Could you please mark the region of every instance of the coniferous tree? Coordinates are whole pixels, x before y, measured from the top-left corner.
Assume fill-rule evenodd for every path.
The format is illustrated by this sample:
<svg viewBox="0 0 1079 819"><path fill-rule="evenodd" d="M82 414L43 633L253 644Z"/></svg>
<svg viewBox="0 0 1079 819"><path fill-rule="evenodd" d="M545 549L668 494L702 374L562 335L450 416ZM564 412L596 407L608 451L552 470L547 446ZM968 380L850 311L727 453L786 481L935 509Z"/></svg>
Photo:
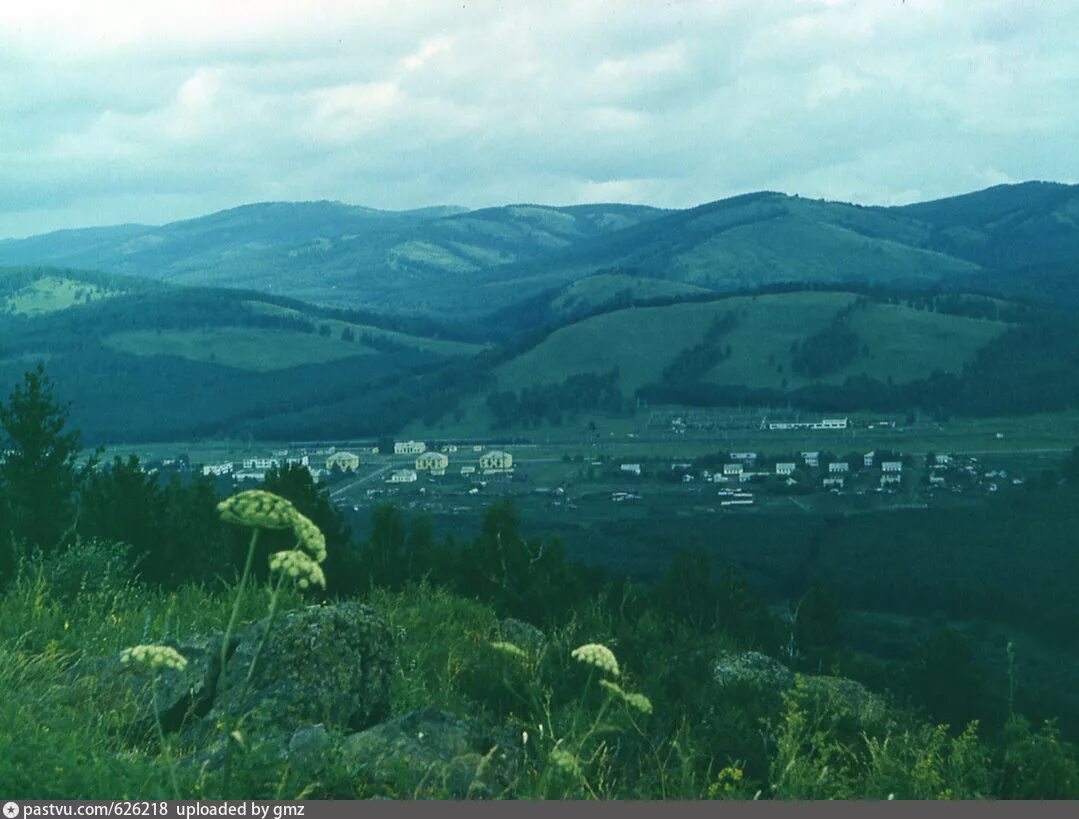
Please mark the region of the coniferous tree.
<svg viewBox="0 0 1079 819"><path fill-rule="evenodd" d="M0 402L0 508L0 519L5 522L5 531L0 532L8 549L17 544L47 553L60 547L71 535L76 516L75 493L93 463L79 467L80 434L68 428L68 407L55 399L53 384L40 363L35 369L25 373L22 383L16 386L6 403Z"/></svg>

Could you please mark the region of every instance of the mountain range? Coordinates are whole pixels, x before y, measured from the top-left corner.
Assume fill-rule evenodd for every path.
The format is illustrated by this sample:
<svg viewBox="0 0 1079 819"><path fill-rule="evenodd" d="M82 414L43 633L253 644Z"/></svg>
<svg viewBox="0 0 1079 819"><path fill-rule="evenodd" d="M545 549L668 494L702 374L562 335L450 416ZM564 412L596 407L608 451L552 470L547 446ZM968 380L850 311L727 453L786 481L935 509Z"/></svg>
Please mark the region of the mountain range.
<svg viewBox="0 0 1079 819"><path fill-rule="evenodd" d="M159 227L134 225L61 231L23 239L0 241L0 265L54 265L151 278L179 284L253 289L325 305L400 314L445 316L468 320L533 299L549 304L556 316L592 308L625 291L642 298L736 291L778 283L839 284L973 289L1037 297L1039 290L1069 294L1079 252L1079 186L1031 181L904 207L868 207L762 191L676 211L632 205L589 205L566 207L515 205L471 211L446 206L393 213L331 202L253 204Z"/></svg>
<svg viewBox="0 0 1079 819"><path fill-rule="evenodd" d="M158 227L134 225L65 231L0 243L0 365L0 395L35 363L43 360L91 441L143 440L241 434L270 439L371 436L452 416L460 429L529 428L580 412L624 412L636 402L716 405L770 403L815 409L897 411L910 407L985 415L1079 406L1079 186L1028 182L901 208L866 207L763 192L675 211L631 205L511 206L474 211L448 207L391 213L328 202L258 204Z"/></svg>

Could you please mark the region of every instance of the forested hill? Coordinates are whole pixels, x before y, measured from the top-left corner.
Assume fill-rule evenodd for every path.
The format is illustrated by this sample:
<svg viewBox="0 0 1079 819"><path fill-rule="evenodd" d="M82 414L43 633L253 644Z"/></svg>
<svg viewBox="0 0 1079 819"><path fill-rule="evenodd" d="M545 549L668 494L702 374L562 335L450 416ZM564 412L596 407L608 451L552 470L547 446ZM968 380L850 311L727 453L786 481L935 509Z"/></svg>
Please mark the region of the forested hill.
<svg viewBox="0 0 1079 819"><path fill-rule="evenodd" d="M579 241L634 225L663 213L653 208L624 205L592 205L573 207L512 206L467 212L460 208L438 207L397 213L330 202L276 203L254 204L162 226L131 226L62 231L24 239L0 241L0 265L50 264L144 276L189 285L250 288L340 307L373 307L385 312L402 308L411 313L431 312L446 302L442 291L482 269L537 257Z"/></svg>
<svg viewBox="0 0 1079 819"><path fill-rule="evenodd" d="M413 315L450 315L464 322L534 301L564 317L618 300L727 292L791 283L987 291L1041 302L1079 304L1079 186L1032 181L904 207L869 207L763 192L729 198L686 210L666 211L634 205L541 206L519 205L464 212L450 207L392 213L328 202L255 204L160 227L131 226L66 231L0 243L0 264L59 264L205 286L250 288L328 305Z"/></svg>

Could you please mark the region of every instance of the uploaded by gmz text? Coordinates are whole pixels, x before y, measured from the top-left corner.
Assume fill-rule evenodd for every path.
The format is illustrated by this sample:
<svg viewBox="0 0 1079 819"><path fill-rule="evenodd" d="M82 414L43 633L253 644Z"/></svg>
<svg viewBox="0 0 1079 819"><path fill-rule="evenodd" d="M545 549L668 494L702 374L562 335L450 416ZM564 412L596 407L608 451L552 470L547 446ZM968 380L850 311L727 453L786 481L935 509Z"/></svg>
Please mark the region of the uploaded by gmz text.
<svg viewBox="0 0 1079 819"><path fill-rule="evenodd" d="M305 804L242 801L213 803L209 802L121 801L117 802L90 804L22 803L20 815L26 819L37 817L131 817L195 819L202 817L242 817L246 819L302 819L305 815ZM8 814L4 816L17 817L17 813Z"/></svg>

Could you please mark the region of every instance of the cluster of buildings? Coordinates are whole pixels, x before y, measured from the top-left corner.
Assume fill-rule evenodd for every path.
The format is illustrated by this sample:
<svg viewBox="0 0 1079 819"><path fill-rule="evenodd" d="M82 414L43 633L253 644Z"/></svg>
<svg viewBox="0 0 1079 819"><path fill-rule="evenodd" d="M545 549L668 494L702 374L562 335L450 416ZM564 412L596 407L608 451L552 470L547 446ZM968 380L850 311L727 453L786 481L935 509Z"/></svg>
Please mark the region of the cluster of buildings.
<svg viewBox="0 0 1079 819"><path fill-rule="evenodd" d="M393 470L386 481L390 483L412 483L419 479L420 474L426 473L433 477L445 476L450 466L450 454L456 453L459 448L455 445L441 446L440 451L428 450L424 443L413 441L394 443L394 455L417 455L413 467ZM491 450L481 455L478 460L478 467L474 464L465 464L460 467L460 476L467 478L479 474L486 476L503 476L512 474L515 465L511 453L499 450ZM483 452L482 446L473 446L473 452Z"/></svg>
<svg viewBox="0 0 1079 819"><path fill-rule="evenodd" d="M720 484L758 482L779 478L788 486L810 485L819 478L819 485L826 489L842 489L855 474L862 477L871 476L881 489L898 488L902 485L904 464L896 455L880 460L876 452L867 452L858 459L850 458L843 460L830 458L818 451L803 451L793 457L764 460L754 452L730 452L726 463L713 470L704 468L699 475L701 480ZM676 463L671 465L671 470L682 470L682 482L689 483L695 481L698 477L689 471L690 464ZM640 474L638 464L622 464L622 470Z"/></svg>

